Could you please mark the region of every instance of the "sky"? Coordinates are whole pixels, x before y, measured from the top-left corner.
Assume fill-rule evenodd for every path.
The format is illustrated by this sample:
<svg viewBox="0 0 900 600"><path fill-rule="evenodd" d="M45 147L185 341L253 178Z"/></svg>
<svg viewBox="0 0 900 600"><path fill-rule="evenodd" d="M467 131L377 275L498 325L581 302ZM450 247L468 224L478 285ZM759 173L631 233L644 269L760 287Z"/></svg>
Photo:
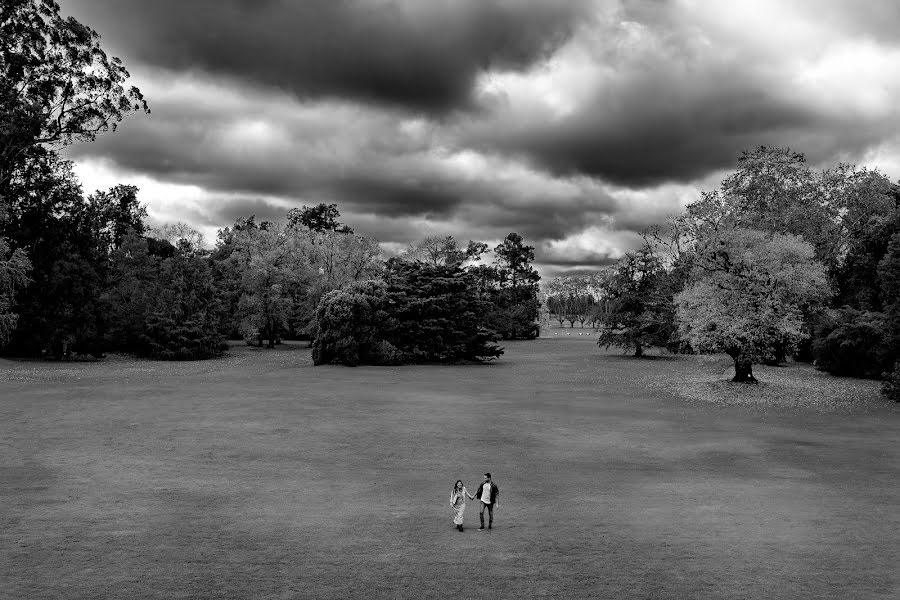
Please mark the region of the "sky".
<svg viewBox="0 0 900 600"><path fill-rule="evenodd" d="M103 50L122 59L150 105L151 115L131 114L115 132L66 149L87 192L121 183L137 184L153 225L186 221L214 241L216 231L243 216L277 221L295 206L337 203L343 220L393 253L428 235L496 243L513 230L535 247L536 265L545 277L607 267L639 244L639 231L676 213L735 168L740 151L762 145L791 147L818 168L844 162L878 168L895 182L900 174L900 7L896 0L729 0L87 0L59 0L63 12L99 31Z"/></svg>

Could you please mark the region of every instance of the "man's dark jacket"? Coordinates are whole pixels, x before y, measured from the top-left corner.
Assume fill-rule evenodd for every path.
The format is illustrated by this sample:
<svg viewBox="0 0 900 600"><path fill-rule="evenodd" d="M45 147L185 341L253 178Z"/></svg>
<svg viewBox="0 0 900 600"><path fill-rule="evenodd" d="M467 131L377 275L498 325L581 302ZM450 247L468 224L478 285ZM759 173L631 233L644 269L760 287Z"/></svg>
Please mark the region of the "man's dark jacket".
<svg viewBox="0 0 900 600"><path fill-rule="evenodd" d="M491 487L490 504L493 505L496 501L499 494L499 489L497 485L491 480ZM486 482L482 482L482 483L477 490L474 495L477 500L481 501L481 496L483 488Z"/></svg>

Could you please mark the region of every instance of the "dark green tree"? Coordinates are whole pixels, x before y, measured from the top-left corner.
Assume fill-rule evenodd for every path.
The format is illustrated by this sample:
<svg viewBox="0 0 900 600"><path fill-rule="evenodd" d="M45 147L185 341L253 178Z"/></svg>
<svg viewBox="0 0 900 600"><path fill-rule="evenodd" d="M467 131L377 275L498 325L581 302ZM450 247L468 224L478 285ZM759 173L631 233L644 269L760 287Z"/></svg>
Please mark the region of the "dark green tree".
<svg viewBox="0 0 900 600"><path fill-rule="evenodd" d="M0 195L16 170L39 144L60 146L76 141L91 141L99 133L111 129L131 111L150 110L137 87L125 87L129 74L118 58L109 58L100 46L100 37L94 30L72 18L61 17L58 3L52 0L0 0Z"/></svg>
<svg viewBox="0 0 900 600"><path fill-rule="evenodd" d="M331 231L342 233L353 233L353 228L339 222L340 212L335 204L329 204L321 203L313 207L308 207L304 205L301 209L291 209L288 213L288 227L302 226L312 231L320 232Z"/></svg>
<svg viewBox="0 0 900 600"><path fill-rule="evenodd" d="M533 339L539 335L540 328L537 322L540 304L538 297L540 276L532 265L535 258L533 246L524 245L523 237L513 231L499 244L493 249L494 261L492 268L476 268L475 275L483 282L493 278L493 285L485 288L493 304L489 317L488 326L499 333L503 339Z"/></svg>
<svg viewBox="0 0 900 600"><path fill-rule="evenodd" d="M477 279L458 265L435 265L391 259L387 264L385 281L356 282L326 294L319 305L317 316L318 329L314 345L313 359L316 364L387 364L474 361L490 360L502 355L502 349L496 346L497 334L484 327L484 317L489 306L479 291Z"/></svg>
<svg viewBox="0 0 900 600"><path fill-rule="evenodd" d="M618 262L604 282L603 296L605 300L605 310L598 313L596 323L600 330L598 345L606 347L614 346L634 351L634 356L642 357L646 348L654 346L670 346L676 331L673 296L677 290L671 284L671 278L659 256L645 246L635 252L626 254L624 258Z"/></svg>

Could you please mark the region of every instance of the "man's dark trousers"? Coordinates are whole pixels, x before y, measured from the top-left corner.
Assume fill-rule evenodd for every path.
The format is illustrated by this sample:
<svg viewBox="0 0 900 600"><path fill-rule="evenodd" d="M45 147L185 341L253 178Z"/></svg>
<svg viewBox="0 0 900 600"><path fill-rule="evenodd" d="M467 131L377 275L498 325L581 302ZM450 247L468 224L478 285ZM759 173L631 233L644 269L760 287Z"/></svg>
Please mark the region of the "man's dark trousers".
<svg viewBox="0 0 900 600"><path fill-rule="evenodd" d="M480 517L481 527L484 528L484 512L486 508L489 515L489 523L488 527L491 528L493 519L493 504L486 504L481 501L482 507L481 505Z"/></svg>

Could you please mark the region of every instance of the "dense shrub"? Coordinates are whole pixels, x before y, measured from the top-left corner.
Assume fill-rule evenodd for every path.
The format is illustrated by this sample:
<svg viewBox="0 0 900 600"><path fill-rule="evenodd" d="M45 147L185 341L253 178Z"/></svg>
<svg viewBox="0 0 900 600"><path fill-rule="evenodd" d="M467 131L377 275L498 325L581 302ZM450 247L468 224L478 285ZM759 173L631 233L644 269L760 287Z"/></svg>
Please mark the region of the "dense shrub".
<svg viewBox="0 0 900 600"><path fill-rule="evenodd" d="M502 349L496 346L497 334L482 325L489 305L480 295L475 279L457 265L429 265L394 260L389 262L386 281L373 281L353 283L323 296L317 311L317 333L313 348L313 364L339 364L354 366L361 364L384 365L472 360L479 361L495 358L502 354Z"/></svg>
<svg viewBox="0 0 900 600"><path fill-rule="evenodd" d="M387 318L387 285L380 281L352 282L343 288L326 293L319 303L316 314L317 332L313 347L313 364L340 364L351 366L362 364L381 364L376 360L391 352L382 344ZM392 356L387 362L394 362L396 358Z"/></svg>
<svg viewBox="0 0 900 600"><path fill-rule="evenodd" d="M496 297L486 318L486 322L490 328L498 332L501 338L511 340L524 339L528 340L538 338L540 331L540 325L536 320L538 316L539 302L536 298L528 298L517 304L510 305L501 298Z"/></svg>
<svg viewBox="0 0 900 600"><path fill-rule="evenodd" d="M891 369L893 362L886 341L886 319L883 313L863 311L849 308L829 312L818 325L812 348L817 368L835 375L869 378L880 378L882 373Z"/></svg>
<svg viewBox="0 0 900 600"><path fill-rule="evenodd" d="M162 360L195 360L221 356L227 347L220 332L222 306L209 261L186 245L178 248L130 233L119 248L112 253L108 288L102 296L105 331L104 340L108 348ZM171 252L157 252L170 246Z"/></svg>
<svg viewBox="0 0 900 600"><path fill-rule="evenodd" d="M885 380L882 386L882 394L889 399L900 402L900 360L894 364L893 371L885 374Z"/></svg>
<svg viewBox="0 0 900 600"><path fill-rule="evenodd" d="M219 357L227 350L227 345L211 323L207 322L202 314L185 321L178 320L166 314L154 313L148 317L141 339L142 343L137 350L137 354L160 360L198 360Z"/></svg>

